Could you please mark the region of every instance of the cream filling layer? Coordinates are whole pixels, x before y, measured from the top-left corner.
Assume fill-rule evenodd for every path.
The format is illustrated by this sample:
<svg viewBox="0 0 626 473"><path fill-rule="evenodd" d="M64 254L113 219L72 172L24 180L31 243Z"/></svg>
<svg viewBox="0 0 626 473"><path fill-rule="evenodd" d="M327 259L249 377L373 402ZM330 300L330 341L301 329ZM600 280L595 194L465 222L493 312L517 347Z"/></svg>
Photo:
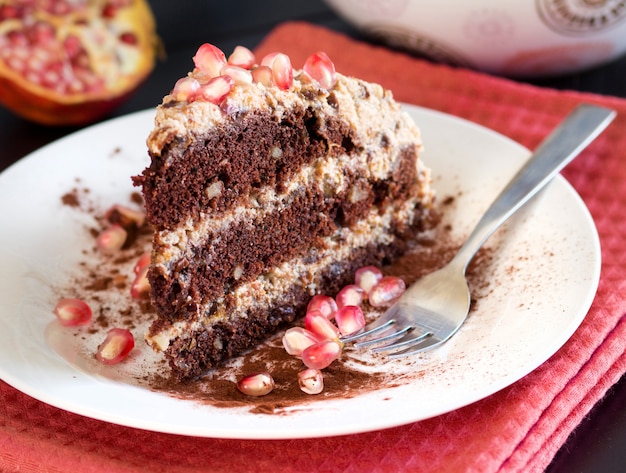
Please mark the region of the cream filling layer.
<svg viewBox="0 0 626 473"><path fill-rule="evenodd" d="M389 206L382 215L373 209L366 218L360 221L352 228L341 228L334 234L324 239L314 263L306 263L306 256L300 256L284 263L259 277L255 280L237 287L233 292L234 310L227 314L221 304L224 299L218 299L218 310L209 316L201 315L203 308L199 309L198 318L194 320L178 321L166 327L157 333L146 335L146 340L151 347L157 351L166 351L171 341L181 337L188 337L190 333L206 329L219 321L247 317L247 312L251 307L262 308L269 308L295 285L301 285L311 296L316 293L317 283L323 270L332 263L347 258L353 250L370 244L381 245L391 244L394 238L390 230L399 222L410 225L415 217L415 207L419 202L419 196L394 206ZM219 340L215 342L221 344Z"/></svg>

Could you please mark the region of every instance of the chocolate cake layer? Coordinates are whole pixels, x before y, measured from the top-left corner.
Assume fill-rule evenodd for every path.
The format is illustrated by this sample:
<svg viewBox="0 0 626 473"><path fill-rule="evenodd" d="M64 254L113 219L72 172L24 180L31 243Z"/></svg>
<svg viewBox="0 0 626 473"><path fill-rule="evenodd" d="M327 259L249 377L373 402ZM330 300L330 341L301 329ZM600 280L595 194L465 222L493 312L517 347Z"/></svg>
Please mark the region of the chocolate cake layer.
<svg viewBox="0 0 626 473"><path fill-rule="evenodd" d="M268 311L265 307L251 307L246 318L221 321L210 326L204 325L194 326L190 323L190 329L182 336L176 337L165 351L174 376L179 380L198 376L232 356L254 346L267 338L268 334L273 333L303 315L311 296L307 290L295 283ZM371 245L353 250L349 258L335 262L319 272L317 282L321 293L334 294L342 287L350 282L355 270L360 267L383 262L387 263L406 250L407 241L397 240L393 244L379 245ZM151 330L157 332L164 329L163 325L168 323L163 321L152 326Z"/></svg>
<svg viewBox="0 0 626 473"><path fill-rule="evenodd" d="M396 171L386 180L370 182L348 173L344 191L327 197L319 187L298 187L289 197L290 206L268 213L259 213L253 220L237 221L226 227L207 232L202 242L195 242L174 265L153 265L149 274L153 296L152 301L157 310L170 320L189 317L198 311L198 305L205 305L229 292L238 285L253 280L261 274L303 252L315 245L319 238L329 236L342 226L350 226L367 215L373 205L380 205L386 201L416 194L417 171L414 165L416 158L414 147L407 147L400 151ZM359 200L354 201L347 195L359 188ZM153 247L158 251L161 247L157 238Z"/></svg>

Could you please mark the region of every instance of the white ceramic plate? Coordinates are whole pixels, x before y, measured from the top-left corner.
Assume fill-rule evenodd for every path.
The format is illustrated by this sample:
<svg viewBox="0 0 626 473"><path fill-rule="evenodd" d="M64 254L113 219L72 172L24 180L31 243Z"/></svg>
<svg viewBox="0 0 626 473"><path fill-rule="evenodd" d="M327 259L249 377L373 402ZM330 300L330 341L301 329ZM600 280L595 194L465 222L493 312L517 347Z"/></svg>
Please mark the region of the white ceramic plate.
<svg viewBox="0 0 626 473"><path fill-rule="evenodd" d="M599 239L593 222L581 199L561 176L493 237L498 250L492 261L489 290L458 334L442 348L415 358L406 369L421 373L419 380L345 399L323 400L284 415L253 415L245 409L219 408L174 398L151 390L76 368L48 345L45 333L51 322L54 296L49 289L75 264L86 237L75 214L60 204L60 196L76 185L89 188L93 197L111 203L127 197L132 188L129 177L140 172L148 162L144 141L152 125L153 111L145 111L90 127L38 150L0 174L0 326L0 375L3 380L30 396L57 407L100 420L156 431L211 437L264 439L326 436L362 432L409 423L448 412L481 399L517 381L553 355L576 330L590 307L599 281L600 265ZM423 158L432 169L439 196L457 196L444 217L459 239L468 232L503 185L530 153L525 148L487 129L447 115L407 105L408 110L422 130L426 148Z"/></svg>

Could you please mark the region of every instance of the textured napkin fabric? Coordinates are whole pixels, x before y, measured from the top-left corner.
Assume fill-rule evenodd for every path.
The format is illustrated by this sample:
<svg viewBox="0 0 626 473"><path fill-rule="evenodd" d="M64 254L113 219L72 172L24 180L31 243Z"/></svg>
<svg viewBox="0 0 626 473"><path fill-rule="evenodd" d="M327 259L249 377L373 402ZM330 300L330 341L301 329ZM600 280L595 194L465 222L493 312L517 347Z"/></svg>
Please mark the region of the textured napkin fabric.
<svg viewBox="0 0 626 473"><path fill-rule="evenodd" d="M581 101L607 105L620 113L606 132L563 172L586 202L599 229L604 266L597 296L586 319L565 346L542 366L508 388L472 405L425 421L381 431L331 438L282 441L257 441L195 438L148 432L92 420L45 405L0 382L0 471L105 471L128 472L151 471L183 472L200 471L225 472L239 471L336 472L525 472L542 471L578 423L626 370L626 241L626 185L626 100L586 94L541 89L460 69L440 66L353 40L309 24L287 23L273 31L256 51L260 55L277 49L290 55L294 64L302 64L308 55L319 50L326 51L342 73L375 81L392 90L398 100L436 109L475 121L508 136L532 149Z"/></svg>

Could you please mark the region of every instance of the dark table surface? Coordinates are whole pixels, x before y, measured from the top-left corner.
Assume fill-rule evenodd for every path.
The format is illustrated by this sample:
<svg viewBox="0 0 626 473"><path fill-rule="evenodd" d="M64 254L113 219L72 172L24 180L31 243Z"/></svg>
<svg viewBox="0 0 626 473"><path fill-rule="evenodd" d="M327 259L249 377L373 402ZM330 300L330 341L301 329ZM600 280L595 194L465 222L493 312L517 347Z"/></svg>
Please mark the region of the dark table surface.
<svg viewBox="0 0 626 473"><path fill-rule="evenodd" d="M153 73L137 92L112 115L117 116L154 107L161 101L163 95L180 76L190 68L192 57L199 44L209 41L230 52L238 43L254 48L273 27L286 20L303 20L330 28L361 39L358 32L338 17L320 0L297 1L287 0L273 0L262 2L247 0L232 0L225 2L198 0L173 1L169 0L151 0L159 31L167 52L166 58L159 62ZM626 471L626 379L622 378L620 382L610 390L607 396L593 409L560 450L547 470L550 473L601 473ZM76 130L76 128L51 128L29 123L0 107L0 171L35 149ZM585 91L626 98L626 57L602 67L562 77L531 81L536 85L547 87Z"/></svg>

